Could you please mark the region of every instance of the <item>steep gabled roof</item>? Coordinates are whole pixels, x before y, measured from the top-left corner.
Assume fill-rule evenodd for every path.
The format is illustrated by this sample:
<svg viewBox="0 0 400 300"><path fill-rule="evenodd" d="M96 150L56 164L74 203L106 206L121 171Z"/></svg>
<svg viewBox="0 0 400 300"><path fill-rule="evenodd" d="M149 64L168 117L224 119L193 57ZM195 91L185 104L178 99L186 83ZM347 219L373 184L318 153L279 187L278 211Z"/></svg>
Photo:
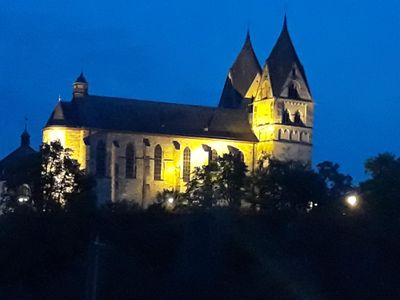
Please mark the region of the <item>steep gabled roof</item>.
<svg viewBox="0 0 400 300"><path fill-rule="evenodd" d="M242 110L180 104L161 102L137 100L89 95L67 102L62 101L57 105L61 105L63 112L64 119L56 118L56 108L45 127L54 126L80 127L115 131L124 131L140 133L166 134L186 136L216 138L249 141L257 141L250 127L246 111Z"/></svg>
<svg viewBox="0 0 400 300"><path fill-rule="evenodd" d="M249 32L247 32L245 42L239 54L229 71L220 100L219 107L232 108L240 107L242 101L254 80L257 75L261 73L261 68L253 48L251 41Z"/></svg>
<svg viewBox="0 0 400 300"><path fill-rule="evenodd" d="M266 63L268 65L271 83L274 96L279 97L286 81L289 76L290 75L294 65L296 65L301 74L301 75L304 80L307 89L310 94L310 91L303 66L302 65L297 54L289 33L287 23L287 19L285 15L283 27L280 35Z"/></svg>

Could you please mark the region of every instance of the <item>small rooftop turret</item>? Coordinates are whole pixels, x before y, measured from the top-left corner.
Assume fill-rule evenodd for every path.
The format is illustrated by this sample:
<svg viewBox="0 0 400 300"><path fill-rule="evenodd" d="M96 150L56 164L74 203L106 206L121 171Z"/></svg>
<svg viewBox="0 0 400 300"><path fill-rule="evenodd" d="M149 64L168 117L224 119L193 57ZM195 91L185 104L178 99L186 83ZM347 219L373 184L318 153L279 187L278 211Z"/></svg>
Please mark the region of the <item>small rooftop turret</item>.
<svg viewBox="0 0 400 300"><path fill-rule="evenodd" d="M88 95L88 83L82 71L79 76L75 81L73 84L73 96L74 98L83 97Z"/></svg>

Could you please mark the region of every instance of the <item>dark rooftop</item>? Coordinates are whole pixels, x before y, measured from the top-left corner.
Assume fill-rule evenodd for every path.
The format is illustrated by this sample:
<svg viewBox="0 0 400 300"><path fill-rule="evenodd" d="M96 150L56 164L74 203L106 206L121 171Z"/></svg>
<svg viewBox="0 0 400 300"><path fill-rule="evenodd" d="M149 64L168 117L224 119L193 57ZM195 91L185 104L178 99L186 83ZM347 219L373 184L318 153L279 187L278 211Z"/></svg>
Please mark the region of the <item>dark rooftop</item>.
<svg viewBox="0 0 400 300"><path fill-rule="evenodd" d="M5 179L9 170L14 169L18 166L24 161L29 160L39 153L32 148L31 149L29 139L30 137L26 129L21 135L21 145L15 150L8 155L0 161L0 180Z"/></svg>
<svg viewBox="0 0 400 300"><path fill-rule="evenodd" d="M241 106L242 101L254 80L257 74L261 73L261 68L252 46L249 32L248 31L245 42L239 54L229 71L220 100L219 107L230 108L237 108Z"/></svg>
<svg viewBox="0 0 400 300"><path fill-rule="evenodd" d="M82 71L79 76L75 81L75 82L86 83L87 83L87 81Z"/></svg>
<svg viewBox="0 0 400 300"><path fill-rule="evenodd" d="M75 99L70 102L61 101L57 105L45 127L54 125L121 131L127 131L141 133L168 134L186 136L229 139L255 142L257 139L251 129L246 111L241 109L230 109L161 102L148 101L90 95Z"/></svg>

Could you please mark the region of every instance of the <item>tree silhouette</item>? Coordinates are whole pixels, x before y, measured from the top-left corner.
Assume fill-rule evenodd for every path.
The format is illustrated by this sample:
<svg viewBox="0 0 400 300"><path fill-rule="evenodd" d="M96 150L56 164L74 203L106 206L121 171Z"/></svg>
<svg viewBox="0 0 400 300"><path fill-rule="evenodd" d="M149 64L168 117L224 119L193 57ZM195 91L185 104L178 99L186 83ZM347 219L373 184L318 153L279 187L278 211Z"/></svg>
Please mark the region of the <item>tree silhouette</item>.
<svg viewBox="0 0 400 300"><path fill-rule="evenodd" d="M360 184L361 191L363 198L367 203L371 212L384 215L390 218L398 218L400 215L400 158L396 158L395 155L388 153L384 153L368 159L365 164L365 172L371 177Z"/></svg>
<svg viewBox="0 0 400 300"><path fill-rule="evenodd" d="M352 177L348 175L343 174L339 172L339 164L328 161L321 162L317 166L318 173L325 182L327 187L328 197L330 201L337 201L343 198L347 193L353 189L352 181Z"/></svg>
<svg viewBox="0 0 400 300"><path fill-rule="evenodd" d="M183 198L187 201L190 206L199 206L209 208L213 206L227 206L235 208L240 207L241 202L244 198L244 186L246 175L247 167L241 159L239 155L229 154L224 154L223 156L218 158L215 162L211 162L206 166L196 168L193 173L191 179L187 185L187 190Z"/></svg>
<svg viewBox="0 0 400 300"><path fill-rule="evenodd" d="M265 210L291 211L294 212L305 212L310 210L316 203L320 203L326 196L326 187L321 177L306 165L299 162L290 161L286 162L280 161L276 159L266 157L260 160L258 167L249 178L248 189L248 195L247 199L251 204L256 205Z"/></svg>
<svg viewBox="0 0 400 300"><path fill-rule="evenodd" d="M43 143L37 156L33 156L28 160L24 160L17 164L17 168L7 180L5 184L7 192L1 198L1 203L3 206L3 212L13 212L17 210L32 210L38 212L50 212L60 210L64 210L85 209L94 206L94 196L91 192L94 185L94 180L84 174L83 170L80 170L78 162L71 158L71 150L63 148L59 141L54 141L49 144ZM30 194L24 202L20 202L21 190L24 186L30 189Z"/></svg>

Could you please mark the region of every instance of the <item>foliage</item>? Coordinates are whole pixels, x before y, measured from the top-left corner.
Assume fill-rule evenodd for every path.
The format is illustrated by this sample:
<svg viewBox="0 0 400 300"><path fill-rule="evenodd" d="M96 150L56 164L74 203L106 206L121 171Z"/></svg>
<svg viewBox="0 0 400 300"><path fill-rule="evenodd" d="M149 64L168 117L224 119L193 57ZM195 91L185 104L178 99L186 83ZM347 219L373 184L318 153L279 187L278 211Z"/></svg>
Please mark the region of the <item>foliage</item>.
<svg viewBox="0 0 400 300"><path fill-rule="evenodd" d="M5 184L7 192L2 196L3 212L6 213L20 211L53 212L61 210L72 211L81 211L86 212L95 208L95 197L93 193L93 188L95 183L94 179L85 175L83 171L79 169L79 163L75 160L71 158L71 149L64 149L59 140L48 144L42 144L40 151L37 155L21 162L18 169L11 173ZM26 200L21 201L21 192L27 194ZM25 187L28 191L24 191L20 189Z"/></svg>
<svg viewBox="0 0 400 300"><path fill-rule="evenodd" d="M258 167L250 176L248 182L248 189L247 201L252 204L256 205L265 210L293 211L302 212L308 211L326 197L326 187L321 177L306 165L299 162L290 161L286 163L273 158L267 157L260 160Z"/></svg>
<svg viewBox="0 0 400 300"><path fill-rule="evenodd" d="M353 189L352 181L352 177L348 175L343 174L339 172L339 164L328 161L321 162L317 166L318 173L325 183L326 183L328 196L329 200L333 201L337 201L341 199L348 193Z"/></svg>
<svg viewBox="0 0 400 300"><path fill-rule="evenodd" d="M139 204L139 203L133 200L129 200L123 199L123 200L116 202L111 202L102 207L103 213L122 214L127 214L136 213L142 211L142 209Z"/></svg>
<svg viewBox="0 0 400 300"><path fill-rule="evenodd" d="M383 153L369 159L365 162L365 172L371 177L360 184L361 191L363 198L368 205L371 212L384 215L388 217L394 217L399 218L400 214L400 158L390 153Z"/></svg>
<svg viewBox="0 0 400 300"><path fill-rule="evenodd" d="M225 201L227 206L238 208L241 204L241 201L244 197L244 184L246 176L247 167L242 160L240 156L234 155L224 154L223 156L217 159L218 172L216 173L217 177L216 179L217 189L221 197L221 201Z"/></svg>
<svg viewBox="0 0 400 300"><path fill-rule="evenodd" d="M187 190L184 197L187 201L188 205L209 208L215 206L227 206L236 208L240 207L241 201L244 197L244 184L246 176L247 167L241 159L239 155L229 154L225 154L221 157L218 157L215 162L211 162L206 166L196 168L192 175L192 178L187 186Z"/></svg>
<svg viewBox="0 0 400 300"><path fill-rule="evenodd" d="M41 184L43 195L43 211L52 210L65 207L71 195L80 192L79 187L77 183L78 177L82 177L83 173L79 168L79 163L75 160L71 158L71 149L64 149L59 141L56 141L49 144L44 143L41 147L42 162L41 177Z"/></svg>
<svg viewBox="0 0 400 300"><path fill-rule="evenodd" d="M184 197L186 200L188 205L192 207L200 206L202 207L209 208L217 203L217 199L215 191L215 185L217 177L216 174L218 170L217 162L209 162L211 164L200 167L196 167L192 174L192 178L188 183L186 192Z"/></svg>

